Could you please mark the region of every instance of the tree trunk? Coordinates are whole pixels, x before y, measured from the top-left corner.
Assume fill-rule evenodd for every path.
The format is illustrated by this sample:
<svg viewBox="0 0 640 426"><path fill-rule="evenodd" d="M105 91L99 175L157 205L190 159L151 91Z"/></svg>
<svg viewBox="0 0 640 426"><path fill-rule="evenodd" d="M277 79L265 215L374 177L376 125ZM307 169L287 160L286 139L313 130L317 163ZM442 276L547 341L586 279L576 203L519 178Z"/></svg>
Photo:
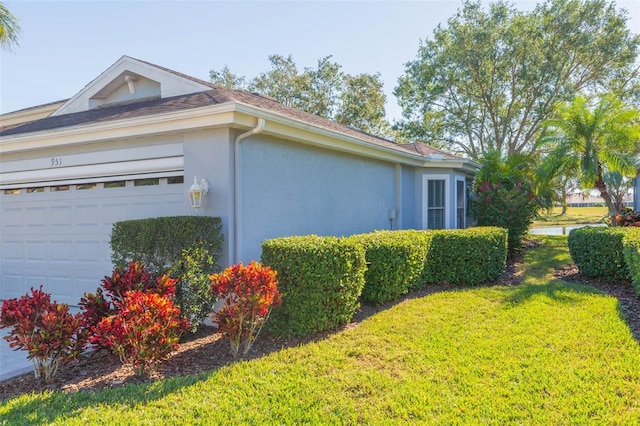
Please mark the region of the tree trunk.
<svg viewBox="0 0 640 426"><path fill-rule="evenodd" d="M608 214L611 220L611 226L617 226L616 215L619 213L616 208L613 201L611 196L608 192L606 184L603 178L603 172L601 164L599 162L598 167L598 172L594 188L600 191L600 195L603 199L608 209Z"/></svg>

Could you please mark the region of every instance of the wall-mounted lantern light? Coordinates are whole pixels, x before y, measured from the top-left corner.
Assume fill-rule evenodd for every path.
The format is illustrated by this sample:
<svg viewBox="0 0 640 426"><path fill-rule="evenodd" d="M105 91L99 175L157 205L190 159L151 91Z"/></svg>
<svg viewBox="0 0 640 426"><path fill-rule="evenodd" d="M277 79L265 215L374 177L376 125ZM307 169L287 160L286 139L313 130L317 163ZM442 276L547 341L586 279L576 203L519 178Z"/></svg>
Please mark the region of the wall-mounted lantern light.
<svg viewBox="0 0 640 426"><path fill-rule="evenodd" d="M197 210L202 206L202 202L205 194L208 193L209 188L209 184L204 178L199 181L194 175L194 181L193 185L189 188L188 193L191 206L192 207Z"/></svg>

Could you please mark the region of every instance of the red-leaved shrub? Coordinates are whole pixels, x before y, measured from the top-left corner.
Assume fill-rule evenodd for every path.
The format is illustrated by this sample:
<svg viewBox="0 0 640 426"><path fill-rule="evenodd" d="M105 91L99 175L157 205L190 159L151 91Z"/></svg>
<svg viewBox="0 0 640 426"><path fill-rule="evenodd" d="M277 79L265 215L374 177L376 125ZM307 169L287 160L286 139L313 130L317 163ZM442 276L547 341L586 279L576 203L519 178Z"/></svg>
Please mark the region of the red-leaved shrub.
<svg viewBox="0 0 640 426"><path fill-rule="evenodd" d="M276 272L258 262L253 261L244 267L242 263L232 265L221 273L210 275L210 279L212 283L212 293L223 299L224 303L220 310L212 314L212 318L217 325L220 332L230 340L232 356L237 357L241 345L244 340L244 346L243 355L248 352L267 319L272 306L281 304L280 294L277 288Z"/></svg>
<svg viewBox="0 0 640 426"><path fill-rule="evenodd" d="M104 318L116 314L123 301L125 294L130 291L141 291L147 293L153 293L172 298L175 292L177 279L173 279L166 275L159 276L154 279L146 272L143 263L133 261L128 264L128 270L115 269L110 277L105 277L101 282L101 287L97 288L96 294L85 293L79 304L83 312L86 322L90 327L94 327Z"/></svg>
<svg viewBox="0 0 640 426"><path fill-rule="evenodd" d="M35 377L48 381L54 377L61 363L66 363L76 358L82 351L86 342L86 331L81 314L71 315L67 304L59 304L55 301L51 302L50 295L42 290L41 285L38 290L31 288L31 292L17 299L10 299L3 302L0 315L0 328L10 328L9 335L2 337L9 342L10 347L28 351L28 358L33 361Z"/></svg>
<svg viewBox="0 0 640 426"><path fill-rule="evenodd" d="M88 339L94 344L108 348L119 356L122 363L133 367L136 374L141 375L150 373L158 362L164 359L174 350L178 347L178 342L183 332L189 329L190 325L188 321L180 316L180 310L169 297L154 293L150 293L136 290L124 293L122 301L117 303L118 307L117 313L102 319L94 329L94 334Z"/></svg>

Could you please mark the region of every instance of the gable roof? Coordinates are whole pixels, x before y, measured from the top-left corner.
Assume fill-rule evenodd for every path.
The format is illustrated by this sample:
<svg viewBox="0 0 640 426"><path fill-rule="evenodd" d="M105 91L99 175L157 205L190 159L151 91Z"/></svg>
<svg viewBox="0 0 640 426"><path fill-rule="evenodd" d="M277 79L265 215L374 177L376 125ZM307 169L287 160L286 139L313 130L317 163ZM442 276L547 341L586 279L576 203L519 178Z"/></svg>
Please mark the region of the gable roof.
<svg viewBox="0 0 640 426"><path fill-rule="evenodd" d="M208 83L180 74L159 66L127 56L123 56L108 68L55 111L52 115L59 115L85 111L91 108L91 100L103 99L121 87L126 85L129 78L134 80L144 79L158 84L158 92L156 97L164 98L200 92L211 88ZM134 100L140 95L128 97Z"/></svg>
<svg viewBox="0 0 640 426"><path fill-rule="evenodd" d="M464 160L449 153L422 143L398 144L392 141L356 130L352 128L283 104L271 98L241 90L229 89L147 62L124 56L77 94L67 101L50 116L32 121L15 125L0 127L0 137L14 136L36 132L42 132L71 127L102 123L192 109L228 103L240 104L266 111L309 125L345 135L383 147L423 157L438 153L444 158L452 160ZM200 89L194 92L152 99L136 99L128 101L108 104L78 111L78 103L85 101L93 94L98 93L104 85L110 84L109 76L120 78L125 68L129 69L133 68L138 74L158 78L176 78L170 83L187 92L195 88ZM467 159L471 166L476 163ZM191 82L193 86L182 82Z"/></svg>

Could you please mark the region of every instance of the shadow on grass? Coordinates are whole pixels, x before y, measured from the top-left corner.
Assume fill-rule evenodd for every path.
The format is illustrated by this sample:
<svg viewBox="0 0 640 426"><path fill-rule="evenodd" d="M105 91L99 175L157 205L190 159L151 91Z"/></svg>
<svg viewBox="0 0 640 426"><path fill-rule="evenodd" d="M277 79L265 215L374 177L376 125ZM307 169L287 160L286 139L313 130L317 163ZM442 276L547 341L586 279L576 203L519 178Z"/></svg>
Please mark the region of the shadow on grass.
<svg viewBox="0 0 640 426"><path fill-rule="evenodd" d="M559 280L554 280L544 284L524 284L513 288L502 302L512 307L516 307L531 300L541 297L545 297L554 302L574 305L582 302L583 298L579 295L592 294L603 294L592 287L567 283Z"/></svg>
<svg viewBox="0 0 640 426"><path fill-rule="evenodd" d="M117 389L109 389L98 392L65 393L57 392L40 394L36 397L24 402L19 399L5 401L5 412L0 423L5 424L47 424L65 419L71 419L81 414L82 410L99 405L107 405L112 406L114 410L133 407L140 404L144 405L163 398L183 388L191 386L206 379L207 375L180 377L143 384L130 384Z"/></svg>

